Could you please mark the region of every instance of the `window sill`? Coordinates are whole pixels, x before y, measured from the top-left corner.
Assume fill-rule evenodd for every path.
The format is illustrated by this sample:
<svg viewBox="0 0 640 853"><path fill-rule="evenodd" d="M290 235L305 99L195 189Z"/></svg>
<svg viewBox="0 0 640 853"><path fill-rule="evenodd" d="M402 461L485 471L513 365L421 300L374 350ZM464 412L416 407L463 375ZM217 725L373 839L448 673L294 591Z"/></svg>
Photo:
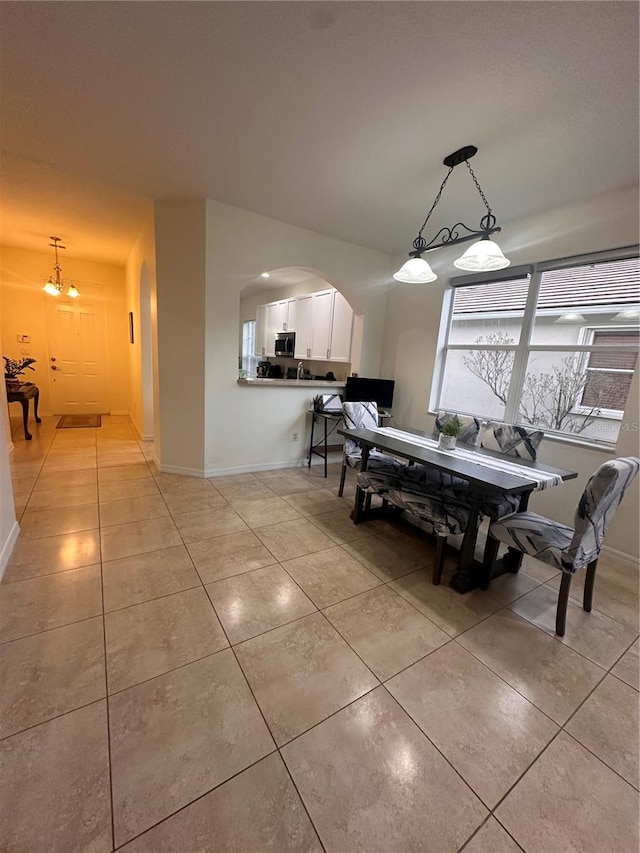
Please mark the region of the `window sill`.
<svg viewBox="0 0 640 853"><path fill-rule="evenodd" d="M539 427L544 431L544 437L543 441L550 441L561 444L566 444L585 448L611 454L615 454L617 441L613 443L591 439L581 438L577 436L546 432L543 427ZM436 411L428 410L428 414L433 417L437 415ZM481 418L482 422L486 422L487 418ZM533 430L537 427L530 426Z"/></svg>
<svg viewBox="0 0 640 853"><path fill-rule="evenodd" d="M593 440L582 438L545 432L543 441L550 441L561 444L566 444L576 446L607 453L613 455L616 451L616 444L608 442Z"/></svg>

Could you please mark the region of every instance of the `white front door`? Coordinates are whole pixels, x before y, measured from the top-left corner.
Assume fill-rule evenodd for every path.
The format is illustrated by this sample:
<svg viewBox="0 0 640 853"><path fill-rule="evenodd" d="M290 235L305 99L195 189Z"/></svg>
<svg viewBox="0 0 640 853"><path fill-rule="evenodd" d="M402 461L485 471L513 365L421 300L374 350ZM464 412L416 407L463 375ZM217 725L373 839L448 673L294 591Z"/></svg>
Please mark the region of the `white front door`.
<svg viewBox="0 0 640 853"><path fill-rule="evenodd" d="M101 286L82 284L80 296L74 300L63 295L53 298L44 294L46 301L49 345L51 392L54 414L94 414L109 412L106 385L105 311L103 291Z"/></svg>

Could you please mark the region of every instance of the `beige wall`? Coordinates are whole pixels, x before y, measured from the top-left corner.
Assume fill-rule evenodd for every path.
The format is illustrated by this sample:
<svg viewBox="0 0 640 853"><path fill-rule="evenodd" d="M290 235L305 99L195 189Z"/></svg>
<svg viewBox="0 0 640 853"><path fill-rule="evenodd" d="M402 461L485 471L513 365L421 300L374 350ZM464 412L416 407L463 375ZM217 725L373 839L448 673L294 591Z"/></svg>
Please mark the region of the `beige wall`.
<svg viewBox="0 0 640 853"><path fill-rule="evenodd" d="M0 331L4 348L2 354L14 358L30 356L36 359L35 372L27 372L27 378L40 387L40 413L46 415L53 414L50 387L49 354L46 315L46 300L54 299L42 291L43 281L51 274L53 267L53 253L35 252L4 246L0 253ZM125 271L123 267L64 256L60 260L64 277L72 279L81 292L83 283L102 286L104 292L106 311L107 388L109 412L129 413L129 371L127 347L128 336L125 291ZM18 334L30 334L31 344L21 344L15 340Z"/></svg>
<svg viewBox="0 0 640 853"><path fill-rule="evenodd" d="M435 253L432 265L439 277L435 283L418 286L393 284L389 290L382 359L382 375L394 376L396 380L394 403L395 423L403 428L432 428L433 418L428 412L442 306L448 276L457 273L451 262L459 253L459 249ZM625 190L506 225L497 240L514 265L607 249L636 242L638 237L638 196L636 190ZM631 431L632 424L638 422L638 402L631 394L616 453L544 439L539 454L540 461L577 471L578 479L532 498L531 509L571 525L576 502L590 475L600 463L615 455L638 455L638 433ZM635 556L638 552L638 479L626 498L612 524L607 540L607 546ZM394 269L404 262L404 258L397 258ZM637 388L638 370L633 380Z"/></svg>
<svg viewBox="0 0 640 853"><path fill-rule="evenodd" d="M19 531L19 527L16 519L9 459L9 452L12 446L7 407L5 385L3 381L0 385L0 580L3 575ZM0 349L2 339L0 334Z"/></svg>
<svg viewBox="0 0 640 853"><path fill-rule="evenodd" d="M144 335L151 334L148 351L153 365L157 365L157 303L154 220L152 215L145 224L132 249L126 264L126 290L127 312L132 312L134 320L134 344L128 343L128 359L131 391L130 400L130 417L140 437L146 440L152 440L155 430L155 423L154 401L157 397L157 369L149 374L143 361L143 347L146 343ZM146 330L143 314L145 307L141 302L141 283L144 276L148 277L150 296L151 328Z"/></svg>
<svg viewBox="0 0 640 853"><path fill-rule="evenodd" d="M305 413L315 392L312 388L300 395L296 389L283 388L281 392L265 394L263 389L242 387L237 384L237 364L240 294L245 285L263 271L293 266L310 269L342 293L357 313L365 315L361 360L361 373L378 376L386 301L386 289L391 270L388 255L209 200L207 204L207 389L206 471L211 472L254 466L302 464L306 449L302 442L293 442L292 434L308 421Z"/></svg>

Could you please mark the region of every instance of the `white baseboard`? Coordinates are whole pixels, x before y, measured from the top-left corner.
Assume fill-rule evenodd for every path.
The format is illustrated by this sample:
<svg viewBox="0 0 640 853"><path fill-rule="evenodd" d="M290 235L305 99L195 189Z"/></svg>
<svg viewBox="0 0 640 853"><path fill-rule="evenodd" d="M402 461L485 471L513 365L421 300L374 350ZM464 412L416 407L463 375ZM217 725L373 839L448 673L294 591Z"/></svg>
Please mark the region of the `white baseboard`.
<svg viewBox="0 0 640 853"><path fill-rule="evenodd" d="M216 476L225 476L278 469L298 468L307 466L307 458L277 462L256 463L245 465L221 468L208 468L203 471L199 469L193 469L161 464L155 455L153 461L159 470L164 473L181 474L187 476L191 476L208 478ZM327 463L342 462L343 453L330 453L327 459ZM319 459L313 462L313 467L319 467L324 463Z"/></svg>
<svg viewBox="0 0 640 853"><path fill-rule="evenodd" d="M20 527L17 521L15 521L4 544L0 553L0 581L3 576L12 553L20 531Z"/></svg>
<svg viewBox="0 0 640 853"><path fill-rule="evenodd" d="M138 440L147 442L151 442L155 439L153 434L149 435L144 435L141 431L139 427L135 422L131 416L129 416L130 422L135 432L138 437Z"/></svg>
<svg viewBox="0 0 640 853"><path fill-rule="evenodd" d="M602 547L602 551L616 557L618 559L635 567L638 563L639 558L605 545Z"/></svg>
<svg viewBox="0 0 640 853"><path fill-rule="evenodd" d="M277 469L298 468L307 466L307 456L300 459L278 462L256 463L247 465L224 468L208 468L205 472L205 477L222 476ZM327 463L337 462L341 462L343 457L343 453L330 453L327 458ZM318 467L323 465L323 460L317 458L312 463L313 467Z"/></svg>
<svg viewBox="0 0 640 853"><path fill-rule="evenodd" d="M154 456L153 460L160 472L165 473L182 475L186 476L204 478L206 473L201 469L191 469L178 466L164 465L160 464L156 457Z"/></svg>

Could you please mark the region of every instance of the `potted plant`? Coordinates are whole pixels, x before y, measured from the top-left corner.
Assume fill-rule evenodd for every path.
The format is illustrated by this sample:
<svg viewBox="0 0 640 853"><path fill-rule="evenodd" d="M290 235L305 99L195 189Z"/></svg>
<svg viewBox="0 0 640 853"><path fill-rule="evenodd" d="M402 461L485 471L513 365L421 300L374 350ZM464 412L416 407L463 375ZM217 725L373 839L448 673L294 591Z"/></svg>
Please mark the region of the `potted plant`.
<svg viewBox="0 0 640 853"><path fill-rule="evenodd" d="M26 369L35 370L32 366L36 361L34 358L27 358L17 361L6 356L2 356L5 362L5 366L4 370L6 383L9 390L14 390L19 389L21 383L18 377L24 374Z"/></svg>
<svg viewBox="0 0 640 853"><path fill-rule="evenodd" d="M455 449L457 438L461 432L462 426L457 415L455 415L442 424L440 431L438 447L444 450L451 450Z"/></svg>

